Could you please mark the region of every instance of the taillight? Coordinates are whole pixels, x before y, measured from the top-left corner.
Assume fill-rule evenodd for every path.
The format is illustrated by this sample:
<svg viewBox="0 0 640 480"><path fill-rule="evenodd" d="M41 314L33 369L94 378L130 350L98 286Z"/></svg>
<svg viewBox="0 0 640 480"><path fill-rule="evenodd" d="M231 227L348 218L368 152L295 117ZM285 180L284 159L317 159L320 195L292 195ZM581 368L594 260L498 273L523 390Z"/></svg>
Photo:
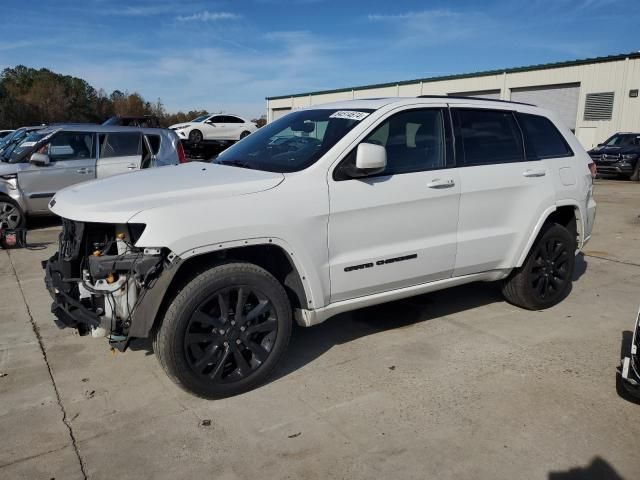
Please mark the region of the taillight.
<svg viewBox="0 0 640 480"><path fill-rule="evenodd" d="M184 148L181 141L178 141L177 149L178 159L179 163L187 163L187 160Z"/></svg>
<svg viewBox="0 0 640 480"><path fill-rule="evenodd" d="M588 166L591 173L592 179L595 179L597 174L597 168L596 164L592 162Z"/></svg>

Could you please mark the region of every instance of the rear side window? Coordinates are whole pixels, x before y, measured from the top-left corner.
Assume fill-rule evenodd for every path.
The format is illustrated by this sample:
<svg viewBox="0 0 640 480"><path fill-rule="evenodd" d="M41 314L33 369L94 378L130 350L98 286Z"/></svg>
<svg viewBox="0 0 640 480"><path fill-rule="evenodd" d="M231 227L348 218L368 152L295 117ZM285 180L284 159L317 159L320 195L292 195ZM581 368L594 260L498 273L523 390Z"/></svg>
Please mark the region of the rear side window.
<svg viewBox="0 0 640 480"><path fill-rule="evenodd" d="M227 123L244 123L243 120L237 117L231 116L225 116L224 118L224 122Z"/></svg>
<svg viewBox="0 0 640 480"><path fill-rule="evenodd" d="M100 134L100 158L106 158L141 155L141 134L138 132L121 132L117 133Z"/></svg>
<svg viewBox="0 0 640 480"><path fill-rule="evenodd" d="M514 162L524 161L524 150L522 142L522 135L512 112L494 110L454 109L454 115L457 119L457 147L459 163L466 165L481 165Z"/></svg>
<svg viewBox="0 0 640 480"><path fill-rule="evenodd" d="M528 160L536 160L548 158L573 156L573 153L564 138L550 120L541 116L529 114L517 113L517 118L524 135L526 155Z"/></svg>

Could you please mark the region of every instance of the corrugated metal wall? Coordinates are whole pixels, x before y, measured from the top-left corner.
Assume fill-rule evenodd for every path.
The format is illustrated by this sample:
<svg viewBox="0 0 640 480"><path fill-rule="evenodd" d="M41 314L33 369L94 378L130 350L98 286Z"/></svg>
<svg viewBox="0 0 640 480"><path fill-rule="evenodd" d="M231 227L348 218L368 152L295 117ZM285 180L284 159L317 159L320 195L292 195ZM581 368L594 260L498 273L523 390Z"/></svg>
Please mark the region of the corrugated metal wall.
<svg viewBox="0 0 640 480"><path fill-rule="evenodd" d="M498 90L500 99L523 101L556 110L570 128L574 128L577 136L586 148L590 148L617 131L640 131L640 98L631 98L628 91L640 88L640 58L627 58L619 60L523 71L466 77L443 80L419 81L401 85L394 85L372 88L366 87L343 91L301 95L267 100L268 120L274 120L274 109L287 108L298 108L337 101L377 97L416 96L423 94L445 95L454 94L470 96L479 95L492 95L494 99ZM611 120L584 120L585 100L587 93L614 92L613 114ZM549 88L555 85L565 86L558 90Z"/></svg>

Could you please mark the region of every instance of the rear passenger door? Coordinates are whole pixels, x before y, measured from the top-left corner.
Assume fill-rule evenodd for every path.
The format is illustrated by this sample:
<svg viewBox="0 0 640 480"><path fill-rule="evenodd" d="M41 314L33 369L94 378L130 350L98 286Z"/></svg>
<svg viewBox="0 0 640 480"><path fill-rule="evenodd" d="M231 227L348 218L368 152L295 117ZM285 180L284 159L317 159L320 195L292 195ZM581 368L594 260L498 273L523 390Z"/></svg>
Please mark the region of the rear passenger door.
<svg viewBox="0 0 640 480"><path fill-rule="evenodd" d="M133 131L131 132L112 132L99 134L99 155L97 163L97 178L103 178L114 175L129 172L140 168L142 159L142 136L140 131Z"/></svg>
<svg viewBox="0 0 640 480"><path fill-rule="evenodd" d="M458 234L458 244L454 276L459 276L493 270L512 268L544 210L555 203L554 192L550 173L542 160L526 159L523 136L513 111L457 107L452 109L456 141L456 158L461 185L461 195Z"/></svg>

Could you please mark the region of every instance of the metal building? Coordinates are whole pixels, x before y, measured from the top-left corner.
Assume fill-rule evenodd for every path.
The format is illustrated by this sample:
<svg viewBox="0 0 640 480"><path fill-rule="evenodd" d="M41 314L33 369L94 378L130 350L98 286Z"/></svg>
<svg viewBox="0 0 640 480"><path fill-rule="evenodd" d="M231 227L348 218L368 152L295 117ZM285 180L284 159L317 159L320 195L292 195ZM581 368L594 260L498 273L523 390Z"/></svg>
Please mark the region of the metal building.
<svg viewBox="0 0 640 480"><path fill-rule="evenodd" d="M509 100L534 104L557 112L586 148L590 148L618 131L640 132L640 52L633 53L465 74L435 77L380 84L271 97L267 97L268 122L274 120L294 109L341 100L381 97L407 97L430 94L445 95L459 95Z"/></svg>

